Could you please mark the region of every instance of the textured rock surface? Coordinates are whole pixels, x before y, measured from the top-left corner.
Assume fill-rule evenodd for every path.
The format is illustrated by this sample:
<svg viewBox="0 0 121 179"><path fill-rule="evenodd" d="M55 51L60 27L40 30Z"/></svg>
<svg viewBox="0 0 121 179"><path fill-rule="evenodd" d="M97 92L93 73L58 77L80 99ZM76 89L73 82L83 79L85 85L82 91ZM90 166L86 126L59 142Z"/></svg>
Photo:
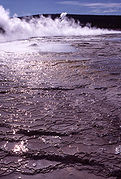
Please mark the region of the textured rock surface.
<svg viewBox="0 0 121 179"><path fill-rule="evenodd" d="M104 36L79 38L53 38L52 41L67 42L71 43L77 50L72 53L51 53L27 54L23 57L18 54L6 53L0 56L0 178L5 179L11 178L38 179L44 178L51 179L59 179L63 178L70 179L103 179L105 178L116 179L121 179L121 89L121 35ZM48 42L51 39L47 38Z"/></svg>

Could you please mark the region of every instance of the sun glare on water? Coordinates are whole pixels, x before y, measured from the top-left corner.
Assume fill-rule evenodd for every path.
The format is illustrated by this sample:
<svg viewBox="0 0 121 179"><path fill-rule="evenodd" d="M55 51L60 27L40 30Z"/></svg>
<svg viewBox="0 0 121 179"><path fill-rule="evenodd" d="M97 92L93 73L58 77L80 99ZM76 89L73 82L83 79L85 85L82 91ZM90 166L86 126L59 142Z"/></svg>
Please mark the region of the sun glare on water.
<svg viewBox="0 0 121 179"><path fill-rule="evenodd" d="M15 145L13 151L15 153L19 154L20 153L24 153L28 151L28 147L27 149L26 145L24 141L19 142L21 143Z"/></svg>

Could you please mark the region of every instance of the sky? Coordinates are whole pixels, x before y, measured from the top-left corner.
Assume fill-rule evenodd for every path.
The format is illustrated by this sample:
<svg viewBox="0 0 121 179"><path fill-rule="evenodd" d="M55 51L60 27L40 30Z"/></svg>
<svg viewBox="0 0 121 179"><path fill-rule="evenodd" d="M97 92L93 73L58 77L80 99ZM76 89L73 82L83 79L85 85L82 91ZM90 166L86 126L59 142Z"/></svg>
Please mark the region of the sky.
<svg viewBox="0 0 121 179"><path fill-rule="evenodd" d="M2 5L5 9L9 9L10 10L10 14L12 17L15 13L16 14L19 16L29 15L38 14L44 14L49 13L47 14L67 12L69 14L85 14L104 15L121 15L121 0L0 0L0 5Z"/></svg>

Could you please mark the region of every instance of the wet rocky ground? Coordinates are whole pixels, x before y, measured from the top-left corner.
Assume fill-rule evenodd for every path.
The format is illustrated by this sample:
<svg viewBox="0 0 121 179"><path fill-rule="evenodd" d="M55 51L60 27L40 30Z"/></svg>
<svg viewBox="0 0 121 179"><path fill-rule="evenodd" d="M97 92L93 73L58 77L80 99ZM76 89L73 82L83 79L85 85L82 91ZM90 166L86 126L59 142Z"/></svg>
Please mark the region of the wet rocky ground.
<svg viewBox="0 0 121 179"><path fill-rule="evenodd" d="M75 51L71 52L62 52L58 53L54 52L44 52L28 54L29 53L22 54L5 52L1 52L0 59L0 178L3 179L54 179L103 179L107 178L114 179L121 179L121 34L115 35L106 35L94 37L68 37L64 38L58 37L50 39L55 42L60 42L69 43L74 47ZM51 41L48 37L46 41Z"/></svg>

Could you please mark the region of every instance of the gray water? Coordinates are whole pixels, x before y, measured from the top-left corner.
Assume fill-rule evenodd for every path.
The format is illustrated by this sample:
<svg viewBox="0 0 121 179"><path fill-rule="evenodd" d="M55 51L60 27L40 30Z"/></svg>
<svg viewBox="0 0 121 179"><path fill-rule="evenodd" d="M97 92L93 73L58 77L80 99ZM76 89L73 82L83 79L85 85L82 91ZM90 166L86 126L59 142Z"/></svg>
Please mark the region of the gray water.
<svg viewBox="0 0 121 179"><path fill-rule="evenodd" d="M0 178L5 179L41 179L45 178L50 179L84 179L121 178L121 34L99 35L98 36L54 37L33 38L26 40L2 43L0 45Z"/></svg>

